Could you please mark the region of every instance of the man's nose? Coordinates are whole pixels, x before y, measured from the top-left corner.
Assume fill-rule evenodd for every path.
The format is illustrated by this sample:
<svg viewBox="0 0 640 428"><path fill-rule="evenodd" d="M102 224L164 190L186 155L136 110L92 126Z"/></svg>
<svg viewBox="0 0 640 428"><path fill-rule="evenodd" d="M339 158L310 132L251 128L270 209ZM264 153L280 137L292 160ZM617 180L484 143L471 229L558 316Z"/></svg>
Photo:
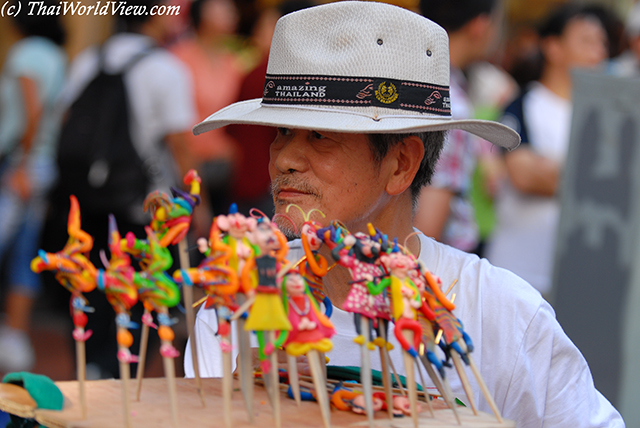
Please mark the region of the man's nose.
<svg viewBox="0 0 640 428"><path fill-rule="evenodd" d="M309 144L304 137L303 132L295 132L292 136L284 137L278 136L271 146L270 154L272 166L273 164L279 173L284 173L305 172L308 168L309 163L307 155L309 148Z"/></svg>

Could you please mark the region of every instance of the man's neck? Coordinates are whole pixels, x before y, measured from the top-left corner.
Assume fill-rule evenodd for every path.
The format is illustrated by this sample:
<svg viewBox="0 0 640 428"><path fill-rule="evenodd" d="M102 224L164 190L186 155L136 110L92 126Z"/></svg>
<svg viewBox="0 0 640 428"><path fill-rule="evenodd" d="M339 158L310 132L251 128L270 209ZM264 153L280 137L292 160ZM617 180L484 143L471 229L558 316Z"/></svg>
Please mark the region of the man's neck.
<svg viewBox="0 0 640 428"><path fill-rule="evenodd" d="M470 44L466 37L462 34L460 34L453 32L450 37L449 47L450 53L450 63L452 67L458 68L463 70L468 66L475 61L479 54L469 49Z"/></svg>
<svg viewBox="0 0 640 428"><path fill-rule="evenodd" d="M547 67L543 73L539 81L543 85L552 92L558 96L567 100L571 99L572 84L570 72L562 68Z"/></svg>
<svg viewBox="0 0 640 428"><path fill-rule="evenodd" d="M370 222L375 227L388 236L390 243L396 237L399 244L404 245L407 237L414 232L413 227L412 202L408 191L403 195L392 197L390 202L381 210L354 225L348 223L350 233L361 232L367 233L366 225ZM334 266L323 279L324 291L335 306L341 308L350 290L349 282L352 278L348 270L340 266ZM406 244L412 253L418 256L420 251L420 244L418 239L413 238L408 240ZM331 267L333 259L327 247L323 246L320 250L320 254L325 257Z"/></svg>

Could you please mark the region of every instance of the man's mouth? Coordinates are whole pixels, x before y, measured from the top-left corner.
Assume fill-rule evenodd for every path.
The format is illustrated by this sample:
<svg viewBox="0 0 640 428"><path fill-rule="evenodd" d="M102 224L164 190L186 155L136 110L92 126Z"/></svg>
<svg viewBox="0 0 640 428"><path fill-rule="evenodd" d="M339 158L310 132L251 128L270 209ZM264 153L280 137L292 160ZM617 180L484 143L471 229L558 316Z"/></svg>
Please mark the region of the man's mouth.
<svg viewBox="0 0 640 428"><path fill-rule="evenodd" d="M272 182L272 192L275 197L275 201L280 204L293 202L298 199L311 196L310 197L317 199L319 194L316 189L308 184L303 180L290 177L278 176Z"/></svg>
<svg viewBox="0 0 640 428"><path fill-rule="evenodd" d="M280 199L293 199L305 196L313 195L312 194L298 189L288 187L284 187L277 190L276 197Z"/></svg>

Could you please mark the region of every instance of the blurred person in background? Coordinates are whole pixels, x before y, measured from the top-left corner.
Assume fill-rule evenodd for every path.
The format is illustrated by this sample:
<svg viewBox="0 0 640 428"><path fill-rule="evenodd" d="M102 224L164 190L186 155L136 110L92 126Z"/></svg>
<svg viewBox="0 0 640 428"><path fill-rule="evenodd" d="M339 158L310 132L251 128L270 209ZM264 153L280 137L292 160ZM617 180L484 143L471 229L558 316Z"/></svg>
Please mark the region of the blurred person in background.
<svg viewBox="0 0 640 428"><path fill-rule="evenodd" d="M5 298L6 318L0 327L0 372L25 371L32 369L35 362L35 355L28 335L33 305L40 289L40 278L30 270L30 262L38 250L41 229L46 211L46 195L56 177L56 171L54 154L56 137L59 127L59 116L53 106L64 83L67 59L60 46L64 40L64 32L57 15L30 15L24 12L12 18L5 18L16 41L11 47L0 75L0 220L0 255L6 255L9 249L11 258L6 265L8 270L4 276L8 286ZM51 0L44 4L54 4ZM26 1L21 8L26 9Z"/></svg>
<svg viewBox="0 0 640 428"><path fill-rule="evenodd" d="M628 46L627 50L613 60L610 65L610 70L613 74L624 77L636 77L640 75L640 3L635 3L630 10L626 18L624 32Z"/></svg>
<svg viewBox="0 0 640 428"><path fill-rule="evenodd" d="M426 235L461 250L469 252L476 251L479 243L479 234L473 207L470 198L473 173L480 158L489 172L495 170L491 144L471 134L458 130L449 132L431 184L425 187L420 194L418 210L414 218L414 225ZM489 50L494 47L499 33L501 15L501 3L497 0L452 0L444 2L437 0L421 0L420 5L422 15L441 25L448 32L451 68L450 87L452 115L455 119L467 119L474 118L474 110L467 93L468 87L464 70L472 64L487 58Z"/></svg>
<svg viewBox="0 0 640 428"><path fill-rule="evenodd" d="M204 120L212 111L216 111L236 101L244 73L243 66L238 54L231 49L230 45L235 35L239 18L238 12L232 0L195 0L191 5L189 11L190 22L193 32L190 36L181 40L169 49L188 67L194 86L199 90L194 94L196 107L196 119L192 125ZM227 211L230 203L230 183L234 162L238 154L238 148L234 139L223 130L219 129L203 135L189 137L187 148L194 162L193 168L197 169L203 180L202 189L210 209L199 208L195 214L203 219L200 233L207 236L212 214L219 214Z"/></svg>
<svg viewBox="0 0 640 428"><path fill-rule="evenodd" d="M188 71L180 61L162 46L173 33L170 15L132 14L115 16L118 31L99 46L90 47L78 55L71 65L68 79L61 98L63 105L70 108L82 95L84 90L102 70L108 73L118 73L130 65L124 75L124 84L128 101L128 113L130 140L134 150L147 167L148 191L161 190L169 193L169 186L182 187L181 178L193 163L186 149L192 125L196 121L191 81ZM87 378L110 378L118 376L117 348L113 310L100 290L96 289L86 296L95 311L89 318L87 329L93 330L93 337L87 342ZM49 237L49 244L55 252L63 247L66 237L66 218L69 208L69 193L75 193L74 186L78 185L72 172L74 165L59 150L57 163L66 167L60 170L60 179L51 199L56 208L53 217L58 220L51 221L51 234L63 234L58 238ZM108 216L113 210L90 210L91 201L79 200L82 217L82 229L94 237L94 245L90 255L95 267L102 267L99 251L108 249ZM151 220L141 207L145 192L139 204L129 207L126 213L115 214L119 230L123 237L129 231L142 240L147 236L143 228ZM157 0L131 0L126 4L147 6L147 10L161 2ZM141 319L141 305L136 305L132 312L132 319ZM138 345L134 344L132 351L136 355ZM91 185L90 174L84 178ZM139 336L140 328L131 332Z"/></svg>
<svg viewBox="0 0 640 428"><path fill-rule="evenodd" d="M544 59L541 77L527 86L524 92L506 108L502 122L515 130L521 135L522 143L517 149L504 154L508 177L499 192L497 200L497 224L487 248L486 256L494 265L509 269L529 282L544 295L550 291L556 233L560 212L560 204L557 194L559 183L569 144L571 113L571 71L575 68L593 68L602 63L607 56L607 36L599 17L587 8L568 3L562 6L548 17L539 29L541 51Z"/></svg>
<svg viewBox="0 0 640 428"><path fill-rule="evenodd" d="M232 189L233 201L237 203L240 212L247 212L252 208L257 208L267 214L273 213L274 208L273 201L270 191L270 179L268 171L269 157L269 148L277 133L276 129L272 127L253 125L230 125L224 130L234 137L240 149L232 181ZM262 97L271 41L277 20L283 15L315 5L314 1L306 0L289 0L281 3L277 6L263 8L253 26L251 40L259 58L258 65L246 75L241 84L239 95L236 101L243 101ZM223 131L218 129L211 132Z"/></svg>

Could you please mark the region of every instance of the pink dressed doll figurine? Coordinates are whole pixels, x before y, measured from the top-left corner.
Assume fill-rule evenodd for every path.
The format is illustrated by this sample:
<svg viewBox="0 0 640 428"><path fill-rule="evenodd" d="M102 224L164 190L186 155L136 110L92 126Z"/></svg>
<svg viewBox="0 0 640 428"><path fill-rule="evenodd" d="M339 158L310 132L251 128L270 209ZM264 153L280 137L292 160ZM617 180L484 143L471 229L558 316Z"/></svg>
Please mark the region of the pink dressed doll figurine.
<svg viewBox="0 0 640 428"><path fill-rule="evenodd" d="M315 300L303 277L298 271L293 270L284 274L283 283L285 302L285 308L293 329L283 335L287 337L284 343L285 350L292 358L306 354L316 392L316 398L320 406L325 428L330 428L329 401L325 385L324 373L321 367L321 362L324 358L323 354L330 351L333 345L330 339L335 333L335 329L329 319L321 313ZM299 389L296 384L297 380L296 368L290 366L290 382L295 395L299 395Z"/></svg>
<svg viewBox="0 0 640 428"><path fill-rule="evenodd" d="M296 271L291 271L283 277L283 285L285 293L285 306L288 318L293 328L288 332L284 346L288 354L296 356L305 355L309 350L313 349L323 353L329 352L333 346L330 338L335 334L335 330L328 317L321 313L315 300L311 294L310 290L301 274Z"/></svg>
<svg viewBox="0 0 640 428"><path fill-rule="evenodd" d="M378 263L379 254L384 251L380 243L363 233L358 232L354 235L349 235L345 237L342 243L332 250L332 254L339 264L349 270L352 278L350 290L343 304L343 309L354 314L354 322L358 335L353 341L359 344L365 344L371 350L376 348L370 340L369 332L361 331L361 320L363 316L370 320L369 326L371 330L375 329L379 320L385 324L384 328L386 332L386 325L391 318L389 305L383 292L376 297L370 294L367 284L382 279L383 273Z"/></svg>

